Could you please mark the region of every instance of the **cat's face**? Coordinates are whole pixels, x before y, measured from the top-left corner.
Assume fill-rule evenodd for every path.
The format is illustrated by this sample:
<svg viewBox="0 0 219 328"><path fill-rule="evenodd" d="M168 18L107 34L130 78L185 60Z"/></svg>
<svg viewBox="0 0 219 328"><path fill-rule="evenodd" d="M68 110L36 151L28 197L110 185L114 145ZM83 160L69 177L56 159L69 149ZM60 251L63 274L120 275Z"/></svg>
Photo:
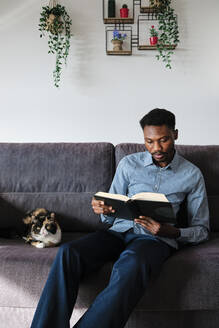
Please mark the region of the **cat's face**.
<svg viewBox="0 0 219 328"><path fill-rule="evenodd" d="M23 218L23 222L28 226L28 232L26 236L27 237L23 237L24 240L34 246L40 248L48 247L58 245L60 242L62 233L59 225L55 218L55 213L52 213L47 210L43 208L40 208L33 211L29 212L25 218Z"/></svg>
<svg viewBox="0 0 219 328"><path fill-rule="evenodd" d="M56 234L57 228L57 224L55 221L55 217L50 214L46 215L40 215L34 218L32 224L31 229L31 233L34 235L40 235L45 236L49 234L49 233L54 234Z"/></svg>
<svg viewBox="0 0 219 328"><path fill-rule="evenodd" d="M50 212L45 209L36 209L28 214L23 220L24 223L30 225L30 231L31 235L38 235L47 236L45 235L51 234L55 235L57 231L58 227L58 225L55 219L55 214Z"/></svg>

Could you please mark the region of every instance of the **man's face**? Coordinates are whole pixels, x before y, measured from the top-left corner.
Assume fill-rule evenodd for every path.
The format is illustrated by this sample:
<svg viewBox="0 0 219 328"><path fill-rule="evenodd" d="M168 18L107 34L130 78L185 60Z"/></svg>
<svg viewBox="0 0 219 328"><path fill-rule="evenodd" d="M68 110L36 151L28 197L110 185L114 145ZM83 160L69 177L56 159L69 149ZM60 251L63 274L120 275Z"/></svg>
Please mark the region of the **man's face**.
<svg viewBox="0 0 219 328"><path fill-rule="evenodd" d="M178 136L178 132L177 130L173 130L168 127L165 125L160 126L146 125L144 129L144 135L145 145L147 149L151 154L156 164L162 167L167 166L171 161L173 157L174 153L174 143Z"/></svg>

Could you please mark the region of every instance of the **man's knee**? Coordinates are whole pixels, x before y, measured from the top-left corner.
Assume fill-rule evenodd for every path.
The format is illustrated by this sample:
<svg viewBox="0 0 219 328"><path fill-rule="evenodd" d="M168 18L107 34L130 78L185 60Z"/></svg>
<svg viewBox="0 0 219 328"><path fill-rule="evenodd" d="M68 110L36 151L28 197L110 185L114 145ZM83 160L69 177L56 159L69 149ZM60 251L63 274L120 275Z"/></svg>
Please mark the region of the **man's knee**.
<svg viewBox="0 0 219 328"><path fill-rule="evenodd" d="M67 242L69 243L65 243L60 246L57 255L57 257L63 259L70 259L68 260L75 258L79 258L79 253L72 242Z"/></svg>

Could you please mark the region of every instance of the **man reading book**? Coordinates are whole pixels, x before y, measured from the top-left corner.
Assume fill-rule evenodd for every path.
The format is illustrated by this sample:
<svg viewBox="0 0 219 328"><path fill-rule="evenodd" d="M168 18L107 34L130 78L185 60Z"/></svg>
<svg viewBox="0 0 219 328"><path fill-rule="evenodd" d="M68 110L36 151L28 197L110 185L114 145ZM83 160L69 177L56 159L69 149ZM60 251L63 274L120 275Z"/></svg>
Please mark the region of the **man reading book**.
<svg viewBox="0 0 219 328"><path fill-rule="evenodd" d="M119 163L109 192L113 194L119 194L131 197L137 193L146 192L163 193L171 204L175 214L179 212L180 204L187 198L188 228L177 228L176 223L160 223L156 218L145 215L128 220L110 216L115 210L100 200L92 200L93 211L100 216L102 221L110 224L109 230L91 233L81 239L62 245L56 257L40 300L31 328L69 328L69 321L76 300L80 277L98 269L106 262L113 261L114 263L109 283L103 291L98 295L89 308L74 327L89 328L120 328L124 327L131 313L147 288L149 280L160 272L164 262L178 247L179 242L186 244L196 244L208 240L209 228L209 215L207 199L203 176L198 168L178 154L174 145L179 133L175 128L175 115L169 111L157 108L151 111L142 118L140 122L144 136L146 151L125 156Z"/></svg>

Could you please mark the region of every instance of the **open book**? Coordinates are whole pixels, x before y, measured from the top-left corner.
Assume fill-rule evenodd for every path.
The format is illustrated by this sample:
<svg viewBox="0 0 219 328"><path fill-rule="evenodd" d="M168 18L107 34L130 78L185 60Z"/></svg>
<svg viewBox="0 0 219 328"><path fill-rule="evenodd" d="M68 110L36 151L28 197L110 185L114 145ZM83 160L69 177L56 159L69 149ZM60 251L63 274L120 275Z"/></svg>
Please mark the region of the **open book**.
<svg viewBox="0 0 219 328"><path fill-rule="evenodd" d="M148 216L159 222L176 223L175 215L171 204L168 200L164 194L158 193L144 192L136 194L130 198L124 195L107 193L105 192L97 192L94 196L95 199L104 201L104 204L112 207L116 212L108 214L106 215L130 220L132 220L141 216Z"/></svg>

